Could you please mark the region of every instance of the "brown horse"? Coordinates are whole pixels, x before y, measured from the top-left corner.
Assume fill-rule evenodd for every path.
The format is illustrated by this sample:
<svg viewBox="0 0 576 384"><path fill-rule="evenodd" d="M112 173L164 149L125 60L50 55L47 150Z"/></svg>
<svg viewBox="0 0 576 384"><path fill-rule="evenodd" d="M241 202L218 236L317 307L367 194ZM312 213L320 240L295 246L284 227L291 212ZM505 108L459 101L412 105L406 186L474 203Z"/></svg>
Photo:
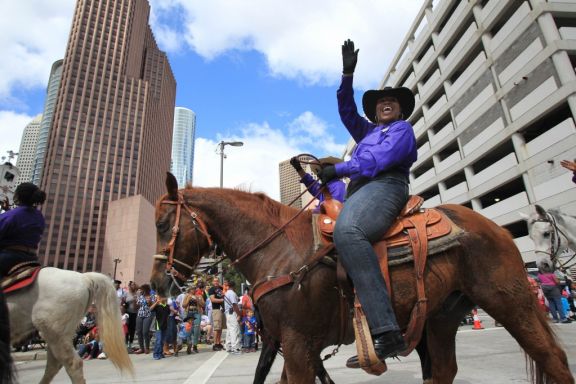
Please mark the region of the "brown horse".
<svg viewBox="0 0 576 384"><path fill-rule="evenodd" d="M525 351L530 378L533 383L574 383L565 353L559 346L545 316L530 289L520 254L508 232L474 211L458 205L445 205L438 208L466 232L455 247L429 258L425 273L426 295L429 299L425 332L432 381L436 383L452 383L457 372L455 337L461 318L474 305L478 305L505 327ZM231 260L240 260L236 266L250 282L257 283L271 276L285 276L305 265L313 254L311 214L306 212L293 219L298 211L275 201L262 194L215 188L187 188L179 191L175 178L169 174L166 182L168 192L156 204L156 219L158 247L167 256L156 257L151 280L158 290L168 290L180 278L184 278L209 250L212 242L217 243ZM285 285L262 296L257 304L267 333L271 338L281 342L285 361L283 383L314 383L316 373L322 370L320 355L323 348L339 343L339 295L334 267L320 263L306 273L300 284ZM408 263L390 267L392 298L399 325L406 328L416 297L412 265ZM279 236L249 252L292 219ZM343 340L346 344L354 341L350 326Z"/></svg>

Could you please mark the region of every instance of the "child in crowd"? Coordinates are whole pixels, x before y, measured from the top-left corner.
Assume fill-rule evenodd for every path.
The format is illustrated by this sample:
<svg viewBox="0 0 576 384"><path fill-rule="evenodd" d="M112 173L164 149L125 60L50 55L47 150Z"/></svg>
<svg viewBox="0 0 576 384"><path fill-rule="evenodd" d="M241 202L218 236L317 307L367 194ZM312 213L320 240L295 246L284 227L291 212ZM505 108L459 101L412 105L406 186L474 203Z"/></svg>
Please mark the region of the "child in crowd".
<svg viewBox="0 0 576 384"><path fill-rule="evenodd" d="M244 332L243 337L243 352L256 352L255 346L256 324L256 319L253 310L247 309L246 314L242 320Z"/></svg>
<svg viewBox="0 0 576 384"><path fill-rule="evenodd" d="M212 344L212 326L210 322L210 319L208 315L202 315L201 319L200 328L201 332L204 332L206 345L207 344Z"/></svg>
<svg viewBox="0 0 576 384"><path fill-rule="evenodd" d="M192 328L193 318L185 318L185 320L179 323L178 326L177 340L177 344L174 355L177 357L179 352L182 348L184 341L191 344L192 334Z"/></svg>
<svg viewBox="0 0 576 384"><path fill-rule="evenodd" d="M129 315L126 311L125 305L120 307L121 311L121 319L123 332L125 336L125 338L128 333L128 329Z"/></svg>
<svg viewBox="0 0 576 384"><path fill-rule="evenodd" d="M170 309L167 303L167 297L159 297L157 301L156 301L151 305L150 309L155 315L155 329L156 329L154 350L153 357L155 360L159 360L165 357L163 350L163 344L166 337L168 325L168 318L170 314Z"/></svg>
<svg viewBox="0 0 576 384"><path fill-rule="evenodd" d="M79 356L85 360L96 359L100 352L99 343L99 336L97 327L92 327L88 333L84 336L83 343L79 344L78 351Z"/></svg>

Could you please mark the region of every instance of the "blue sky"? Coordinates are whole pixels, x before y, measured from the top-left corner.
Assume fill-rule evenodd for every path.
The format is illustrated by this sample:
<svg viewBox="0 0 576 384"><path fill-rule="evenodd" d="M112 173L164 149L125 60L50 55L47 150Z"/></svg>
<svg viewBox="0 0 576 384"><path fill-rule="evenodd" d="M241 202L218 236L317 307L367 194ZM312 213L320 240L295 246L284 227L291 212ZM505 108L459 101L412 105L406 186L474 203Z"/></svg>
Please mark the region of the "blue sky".
<svg viewBox="0 0 576 384"><path fill-rule="evenodd" d="M279 198L278 163L298 153L312 153L319 156L332 155L340 156L349 137L338 117L335 94L341 74L341 43L349 37L360 50L355 80L358 105L363 90L377 87L424 0L291 0L151 0L151 26L160 48L167 53L177 81L177 106L191 108L197 115L196 147L194 185L218 186L220 157L215 153L219 140L239 140L245 143L242 148L226 147L224 185L265 192L274 198ZM42 112L47 81L52 63L64 56L75 0L30 0L17 2L0 0L0 52L3 58L0 68L0 155L5 156L7 150L18 151L23 128L34 116Z"/></svg>

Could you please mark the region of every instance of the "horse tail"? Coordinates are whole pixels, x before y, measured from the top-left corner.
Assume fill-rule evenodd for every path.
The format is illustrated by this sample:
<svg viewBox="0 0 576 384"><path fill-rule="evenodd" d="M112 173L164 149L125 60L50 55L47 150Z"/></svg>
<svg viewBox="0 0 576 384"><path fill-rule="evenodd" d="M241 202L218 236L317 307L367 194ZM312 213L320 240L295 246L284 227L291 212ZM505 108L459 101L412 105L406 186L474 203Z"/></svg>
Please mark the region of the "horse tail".
<svg viewBox="0 0 576 384"><path fill-rule="evenodd" d="M15 376L13 362L10 352L10 340L9 317L8 310L4 295L0 289L0 383L11 383L15 381Z"/></svg>
<svg viewBox="0 0 576 384"><path fill-rule="evenodd" d="M93 272L84 273L85 278L89 280L90 286L90 295L97 309L97 316L98 332L103 343L103 349L110 360L121 372L128 371L133 377L134 373L133 366L124 344L125 338L122 328L120 308L116 292L110 278L102 274Z"/></svg>

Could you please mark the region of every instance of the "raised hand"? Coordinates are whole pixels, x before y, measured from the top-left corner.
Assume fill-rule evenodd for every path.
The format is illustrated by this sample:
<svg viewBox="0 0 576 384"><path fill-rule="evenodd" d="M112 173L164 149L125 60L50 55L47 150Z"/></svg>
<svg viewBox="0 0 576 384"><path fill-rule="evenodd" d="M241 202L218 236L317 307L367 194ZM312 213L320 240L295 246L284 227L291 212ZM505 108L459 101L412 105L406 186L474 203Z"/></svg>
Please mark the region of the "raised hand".
<svg viewBox="0 0 576 384"><path fill-rule="evenodd" d="M344 42L342 46L343 73L344 74L352 74L354 73L357 62L359 49L354 50L354 42L349 39Z"/></svg>
<svg viewBox="0 0 576 384"><path fill-rule="evenodd" d="M298 171L303 170L303 169L298 158L299 157L293 157L290 159L290 163L294 169L298 172Z"/></svg>
<svg viewBox="0 0 576 384"><path fill-rule="evenodd" d="M567 160L562 160L560 164L561 164L561 166L573 172L576 172L576 162L571 161Z"/></svg>

